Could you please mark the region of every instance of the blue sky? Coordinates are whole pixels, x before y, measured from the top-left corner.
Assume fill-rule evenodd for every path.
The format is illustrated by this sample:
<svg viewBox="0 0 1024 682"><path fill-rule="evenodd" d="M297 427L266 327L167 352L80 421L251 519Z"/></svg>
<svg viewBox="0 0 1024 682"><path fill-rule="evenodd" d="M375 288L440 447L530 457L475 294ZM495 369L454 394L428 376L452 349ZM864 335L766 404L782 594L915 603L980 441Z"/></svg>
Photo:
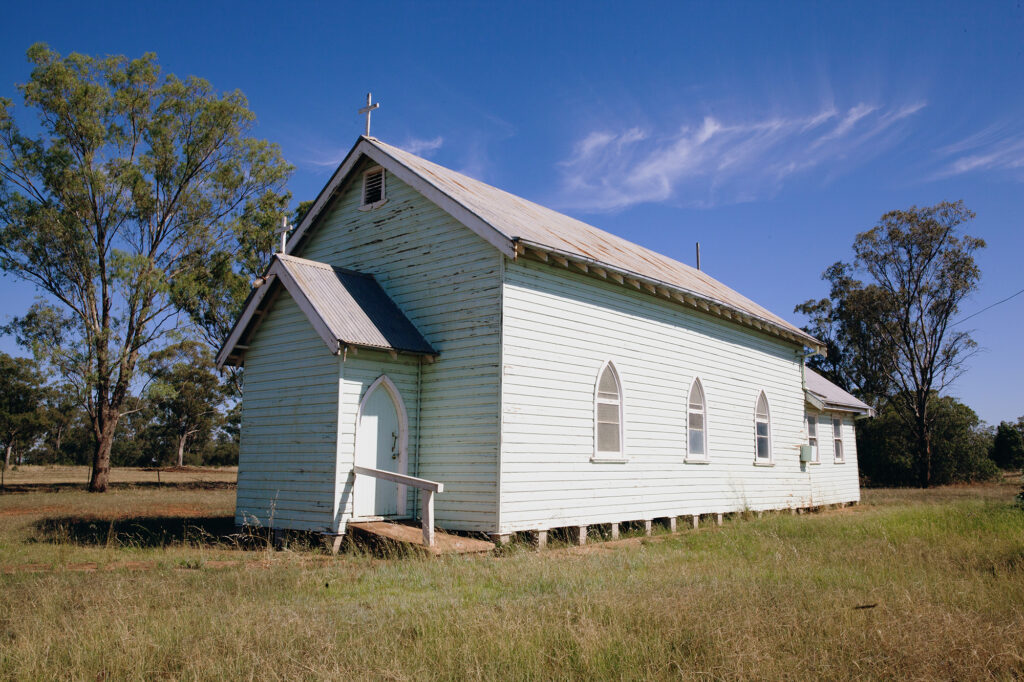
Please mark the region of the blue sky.
<svg viewBox="0 0 1024 682"><path fill-rule="evenodd" d="M0 32L0 96L18 98L13 84L27 79L26 47L43 40L59 51L136 56L154 50L166 72L205 77L221 90L241 89L259 120L257 135L278 143L297 169L290 186L297 200L314 197L363 128L357 112L369 90L382 105L373 120L373 135L691 264L699 240L705 271L798 324L793 305L828 292L819 275L833 261L850 258L852 239L888 210L961 198L979 215L969 229L990 245L977 257L984 273L981 288L964 307L964 316L1024 288L1024 114L1024 10L1020 2L846 3L374 3L17 3L6 8ZM951 390L991 423L1024 415L1024 294L968 321L982 350ZM0 321L23 311L35 295L29 287L6 278ZM12 339L0 337L0 350L16 352Z"/></svg>

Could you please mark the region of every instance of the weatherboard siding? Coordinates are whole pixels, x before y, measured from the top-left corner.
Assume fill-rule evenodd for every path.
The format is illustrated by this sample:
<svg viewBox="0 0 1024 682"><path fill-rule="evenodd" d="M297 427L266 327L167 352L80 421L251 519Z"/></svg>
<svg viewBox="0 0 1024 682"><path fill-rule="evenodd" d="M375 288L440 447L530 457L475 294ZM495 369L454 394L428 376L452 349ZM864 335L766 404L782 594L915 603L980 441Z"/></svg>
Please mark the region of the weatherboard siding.
<svg viewBox="0 0 1024 682"><path fill-rule="evenodd" d="M819 464L807 464L810 481L810 492L811 504L820 505L859 501L860 495L858 465L855 437L854 417L848 413L814 412L809 410L808 414L819 414L818 432ZM839 417L844 421L842 426L844 462L835 461L835 452L831 420L833 416Z"/></svg>
<svg viewBox="0 0 1024 682"><path fill-rule="evenodd" d="M806 442L800 348L619 286L531 261L508 262L505 268L503 302L503 347L500 527L502 532L682 515L807 506L812 502L811 476L799 461L799 446ZM625 463L591 462L594 445L594 388L601 365L608 360L614 361L624 392ZM706 396L708 463L686 463L686 408L690 386L699 375ZM759 391L765 390L770 406L773 466L754 465L754 410ZM819 494L856 499L856 457L843 466L853 474L853 491L832 481Z"/></svg>
<svg viewBox="0 0 1024 682"><path fill-rule="evenodd" d="M435 497L436 521L442 528L493 532L496 527L499 431L501 274L502 257L497 250L392 174L386 173L386 204L372 211L359 211L362 172L368 166L364 163L351 174L352 181L344 187L320 220L317 227L293 255L374 275L384 290L440 354L436 362L422 366L420 418L421 424L418 476L444 483L445 491Z"/></svg>
<svg viewBox="0 0 1024 682"><path fill-rule="evenodd" d="M334 510L339 394L339 362L315 331L305 315L286 291L282 291L252 340L246 354L236 511L236 523L302 530L331 531L334 526Z"/></svg>

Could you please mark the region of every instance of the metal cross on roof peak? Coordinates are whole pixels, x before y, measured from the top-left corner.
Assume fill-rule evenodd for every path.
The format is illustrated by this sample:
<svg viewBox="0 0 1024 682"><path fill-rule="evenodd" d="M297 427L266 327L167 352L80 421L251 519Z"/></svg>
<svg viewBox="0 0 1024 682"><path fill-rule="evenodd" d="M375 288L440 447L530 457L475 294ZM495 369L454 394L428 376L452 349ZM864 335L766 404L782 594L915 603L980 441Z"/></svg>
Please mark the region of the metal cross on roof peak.
<svg viewBox="0 0 1024 682"><path fill-rule="evenodd" d="M360 109L358 113L361 115L366 114L366 129L365 136L370 137L370 122L371 112L379 107L380 103L372 103L372 97L371 93L367 93L367 99L366 106Z"/></svg>
<svg viewBox="0 0 1024 682"><path fill-rule="evenodd" d="M281 254L287 254L287 238L291 228L288 223L288 219L285 215L282 220L282 227L276 232L281 235Z"/></svg>

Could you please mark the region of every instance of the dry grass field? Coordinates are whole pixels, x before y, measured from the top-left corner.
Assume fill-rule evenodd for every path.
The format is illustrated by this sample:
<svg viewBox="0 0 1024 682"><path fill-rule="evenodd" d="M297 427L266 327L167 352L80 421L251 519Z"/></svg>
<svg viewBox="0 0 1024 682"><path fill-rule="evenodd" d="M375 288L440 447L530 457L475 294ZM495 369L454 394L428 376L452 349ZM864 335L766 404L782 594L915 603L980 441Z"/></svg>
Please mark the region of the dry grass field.
<svg viewBox="0 0 1024 682"><path fill-rule="evenodd" d="M811 515L732 519L721 527L538 553L519 545L492 557L431 559L398 553L382 556L354 546L335 558L314 547L274 551L265 544L232 536L233 470L180 472L156 485L154 471L118 472L113 492L93 496L82 491L85 470L68 472L75 478L25 468L0 497L0 678L95 679L291 679L574 678L1005 679L1024 676L1024 513L1012 505L1017 482L925 490L867 490L861 506Z"/></svg>
<svg viewBox="0 0 1024 682"><path fill-rule="evenodd" d="M234 484L237 477L237 467L190 467L150 468L116 467L111 469L110 481L114 486L168 484L214 483ZM28 487L38 489L47 486L62 486L71 487L87 484L90 478L91 468L84 466L70 466L60 465L52 466L26 465L18 467L13 467L5 473L5 484L16 490Z"/></svg>

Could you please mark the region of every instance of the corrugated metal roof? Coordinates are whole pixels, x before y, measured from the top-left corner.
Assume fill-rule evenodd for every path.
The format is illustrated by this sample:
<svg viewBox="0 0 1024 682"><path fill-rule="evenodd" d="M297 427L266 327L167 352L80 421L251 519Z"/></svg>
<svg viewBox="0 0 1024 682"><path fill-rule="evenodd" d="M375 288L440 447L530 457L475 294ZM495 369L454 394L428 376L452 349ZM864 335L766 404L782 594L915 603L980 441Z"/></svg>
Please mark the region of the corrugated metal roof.
<svg viewBox="0 0 1024 682"><path fill-rule="evenodd" d="M828 406L832 406L851 409L873 415L873 408L841 388L810 368L805 368L805 380L806 388Z"/></svg>
<svg viewBox="0 0 1024 682"><path fill-rule="evenodd" d="M815 348L821 343L792 324L699 270L578 220L433 163L410 153L372 138L361 138L410 170L438 190L458 203L510 240L521 240L578 256L706 297L725 306L764 320L796 335Z"/></svg>
<svg viewBox="0 0 1024 682"><path fill-rule="evenodd" d="M432 355L437 353L391 299L387 295L373 276L306 259L278 254L277 259L299 288L309 304L340 344Z"/></svg>

